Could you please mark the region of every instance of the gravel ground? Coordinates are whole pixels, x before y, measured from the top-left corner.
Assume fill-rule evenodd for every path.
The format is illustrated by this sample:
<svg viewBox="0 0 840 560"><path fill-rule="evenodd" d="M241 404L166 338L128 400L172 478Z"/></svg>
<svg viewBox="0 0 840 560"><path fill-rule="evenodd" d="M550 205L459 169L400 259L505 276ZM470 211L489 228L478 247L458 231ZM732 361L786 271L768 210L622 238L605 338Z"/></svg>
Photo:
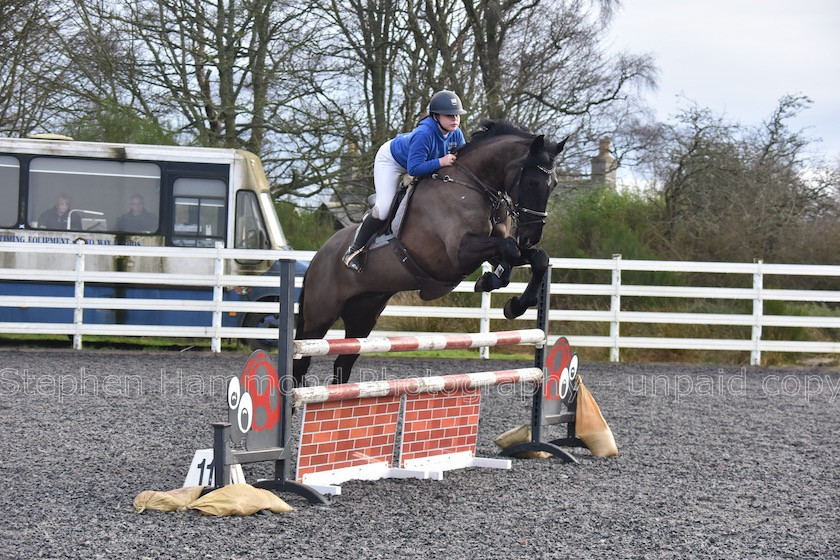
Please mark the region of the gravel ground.
<svg viewBox="0 0 840 560"><path fill-rule="evenodd" d="M580 371L613 430L621 455L600 461L581 448L571 451L581 462L571 465L555 460L515 459L512 471L473 469L447 472L443 481L391 480L345 483L329 506L312 506L291 494L281 496L296 508L293 513L242 518L212 518L193 513L133 513L132 500L142 490L168 490L181 486L195 450L212 446L211 422L226 419L225 396L227 378L242 371L247 356L148 352L0 350L0 380L2 501L5 520L0 526L0 558L470 558L840 558L840 472L837 468L840 427L840 370L681 365L582 364ZM408 377L529 366L517 361L361 358L355 375L388 374ZM495 457L494 437L529 420L529 398L493 387L484 393L477 455ZM271 474L269 463L246 467L248 480ZM331 363L324 358L313 362L314 377L324 379Z"/></svg>

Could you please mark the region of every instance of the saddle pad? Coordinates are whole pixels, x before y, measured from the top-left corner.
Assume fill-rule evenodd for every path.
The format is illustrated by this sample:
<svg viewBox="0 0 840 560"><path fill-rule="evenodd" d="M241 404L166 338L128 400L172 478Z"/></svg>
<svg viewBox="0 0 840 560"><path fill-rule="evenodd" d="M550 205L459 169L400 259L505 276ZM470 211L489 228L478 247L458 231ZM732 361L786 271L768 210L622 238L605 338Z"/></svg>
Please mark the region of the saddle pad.
<svg viewBox="0 0 840 560"><path fill-rule="evenodd" d="M409 202L415 189L415 185L413 184L407 187L405 194L400 201L393 218L387 230L375 238L368 248L368 252L388 245L391 238L397 237L398 239L402 223L406 214Z"/></svg>

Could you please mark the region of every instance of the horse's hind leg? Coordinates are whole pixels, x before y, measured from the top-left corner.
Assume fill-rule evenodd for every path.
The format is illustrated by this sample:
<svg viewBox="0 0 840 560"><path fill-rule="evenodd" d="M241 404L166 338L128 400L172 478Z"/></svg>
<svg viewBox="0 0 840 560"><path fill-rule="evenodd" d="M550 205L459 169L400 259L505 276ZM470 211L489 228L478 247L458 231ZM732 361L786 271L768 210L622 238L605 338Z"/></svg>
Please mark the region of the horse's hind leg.
<svg viewBox="0 0 840 560"><path fill-rule="evenodd" d="M368 336L373 329L377 320L387 304L393 293L369 293L357 295L346 302L341 314L345 327L345 337L350 338L363 338ZM334 370L333 383L345 383L349 380L352 368L360 354L346 354L338 356L334 362Z"/></svg>
<svg viewBox="0 0 840 560"><path fill-rule="evenodd" d="M305 356L293 360L293 369L292 369L294 384L295 388L303 386L304 378L311 362L311 356ZM296 332L295 340L310 339L320 339L324 337L332 323L322 324L317 328L312 330L301 330Z"/></svg>
<svg viewBox="0 0 840 560"><path fill-rule="evenodd" d="M311 297L309 301L305 299L305 288L301 293L299 301L299 312L297 318L295 332L295 340L310 339L319 339L324 337L332 324L337 320L338 315L337 311L332 311L324 306L324 302L319 298ZM301 387L311 362L311 357L307 356L293 360L293 373L294 387ZM318 317L318 321L315 325L311 317ZM322 306L318 309L312 309L317 304ZM305 318L309 316L309 321Z"/></svg>

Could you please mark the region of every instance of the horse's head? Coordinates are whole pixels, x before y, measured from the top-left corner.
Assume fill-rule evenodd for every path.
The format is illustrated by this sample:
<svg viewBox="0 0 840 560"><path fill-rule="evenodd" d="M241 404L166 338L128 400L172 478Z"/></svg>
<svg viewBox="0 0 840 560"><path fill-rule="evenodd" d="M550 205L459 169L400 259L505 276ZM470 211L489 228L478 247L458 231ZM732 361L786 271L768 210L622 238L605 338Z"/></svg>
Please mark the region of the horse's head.
<svg viewBox="0 0 840 560"><path fill-rule="evenodd" d="M518 246L528 249L540 241L545 223L547 205L549 197L557 183L555 172L555 158L563 149L566 139L558 143L547 142L544 136L540 135L533 139L528 152L518 164L516 175L509 193L518 215L518 219L515 236Z"/></svg>

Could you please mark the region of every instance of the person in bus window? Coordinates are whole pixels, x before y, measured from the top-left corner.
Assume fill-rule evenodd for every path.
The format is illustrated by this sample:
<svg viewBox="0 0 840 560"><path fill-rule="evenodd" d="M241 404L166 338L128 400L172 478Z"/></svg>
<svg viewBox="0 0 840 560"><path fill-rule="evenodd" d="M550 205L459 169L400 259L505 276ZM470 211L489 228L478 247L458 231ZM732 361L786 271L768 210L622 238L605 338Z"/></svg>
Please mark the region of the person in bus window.
<svg viewBox="0 0 840 560"><path fill-rule="evenodd" d="M81 229L81 219L78 213L71 214L71 206L69 196L63 193L57 197L55 206L42 212L39 217L38 227L44 229L61 229L65 230L70 229Z"/></svg>
<svg viewBox="0 0 840 560"><path fill-rule="evenodd" d="M137 233L144 232L149 233L157 230L158 224L158 219L156 215L145 209L143 196L136 194L131 197L129 212L121 216L117 220L117 230Z"/></svg>

